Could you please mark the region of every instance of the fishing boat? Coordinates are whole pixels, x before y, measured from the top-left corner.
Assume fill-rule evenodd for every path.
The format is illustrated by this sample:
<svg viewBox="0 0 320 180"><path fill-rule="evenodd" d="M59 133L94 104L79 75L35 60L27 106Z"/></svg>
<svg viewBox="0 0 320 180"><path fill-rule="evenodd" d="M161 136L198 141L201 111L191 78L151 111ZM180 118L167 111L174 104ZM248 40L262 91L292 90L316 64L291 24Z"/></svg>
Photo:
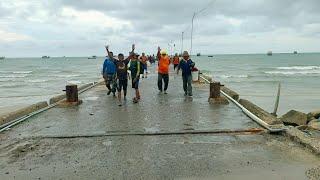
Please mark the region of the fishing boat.
<svg viewBox="0 0 320 180"><path fill-rule="evenodd" d="M214 57L211 55L207 56L210 57Z"/></svg>
<svg viewBox="0 0 320 180"><path fill-rule="evenodd" d="M98 57L96 56L90 56L92 57L88 57L88 59L96 59Z"/></svg>
<svg viewBox="0 0 320 180"><path fill-rule="evenodd" d="M199 53L197 53L197 56L201 56L201 54Z"/></svg>
<svg viewBox="0 0 320 180"><path fill-rule="evenodd" d="M298 54L298 52L296 51L294 51L293 54Z"/></svg>
<svg viewBox="0 0 320 180"><path fill-rule="evenodd" d="M273 55L272 51L268 51L267 54L268 56L272 56Z"/></svg>
<svg viewBox="0 0 320 180"><path fill-rule="evenodd" d="M6 58L4 57L0 57L0 60L4 60Z"/></svg>
<svg viewBox="0 0 320 180"><path fill-rule="evenodd" d="M51 57L49 56L42 56L42 59L49 59Z"/></svg>

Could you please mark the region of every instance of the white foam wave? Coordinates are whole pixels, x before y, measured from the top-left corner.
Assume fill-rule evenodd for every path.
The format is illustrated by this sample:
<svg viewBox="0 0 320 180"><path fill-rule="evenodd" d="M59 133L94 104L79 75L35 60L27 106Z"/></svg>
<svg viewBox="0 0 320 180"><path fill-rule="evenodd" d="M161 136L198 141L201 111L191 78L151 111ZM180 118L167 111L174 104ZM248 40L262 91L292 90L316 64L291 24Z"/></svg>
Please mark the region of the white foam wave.
<svg viewBox="0 0 320 180"><path fill-rule="evenodd" d="M31 71L14 71L13 74L31 74L33 72Z"/></svg>
<svg viewBox="0 0 320 180"><path fill-rule="evenodd" d="M226 79L231 78L247 78L250 76L246 75L218 75L216 76L215 77Z"/></svg>
<svg viewBox="0 0 320 180"><path fill-rule="evenodd" d="M24 82L34 83L38 83L47 82L48 80L39 79L36 79L32 80L28 80Z"/></svg>
<svg viewBox="0 0 320 180"><path fill-rule="evenodd" d="M75 77L79 77L81 75L75 74L71 75L73 74L68 75L60 74L56 74L54 75L50 75L48 76L54 77L67 78Z"/></svg>
<svg viewBox="0 0 320 180"><path fill-rule="evenodd" d="M27 75L0 75L0 78L23 78L29 76Z"/></svg>
<svg viewBox="0 0 320 180"><path fill-rule="evenodd" d="M315 70L320 69L320 66L290 66L288 67L278 67L275 69L284 70Z"/></svg>
<svg viewBox="0 0 320 180"><path fill-rule="evenodd" d="M311 71L271 71L265 72L266 74L277 75L311 75L309 74L313 75L311 74L317 75L315 74L320 74L320 70L316 71L318 70L313 70Z"/></svg>
<svg viewBox="0 0 320 180"><path fill-rule="evenodd" d="M81 84L83 82L74 80L72 81L67 81L68 84Z"/></svg>

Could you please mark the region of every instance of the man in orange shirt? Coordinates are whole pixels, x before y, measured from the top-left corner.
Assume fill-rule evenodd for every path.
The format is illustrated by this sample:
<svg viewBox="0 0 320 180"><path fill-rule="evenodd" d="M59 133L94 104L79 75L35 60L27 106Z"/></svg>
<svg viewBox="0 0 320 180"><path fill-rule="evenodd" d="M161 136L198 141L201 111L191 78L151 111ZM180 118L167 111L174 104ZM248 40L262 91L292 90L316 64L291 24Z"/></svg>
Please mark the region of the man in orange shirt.
<svg viewBox="0 0 320 180"><path fill-rule="evenodd" d="M158 48L158 52L157 54L159 62L158 63L158 88L161 94L164 89L164 94L167 94L167 90L169 81L169 72L170 58L165 50L161 50L159 46ZM164 88L162 87L162 83L164 80Z"/></svg>
<svg viewBox="0 0 320 180"><path fill-rule="evenodd" d="M173 58L174 70L176 69L179 64L180 60L178 55L177 52Z"/></svg>

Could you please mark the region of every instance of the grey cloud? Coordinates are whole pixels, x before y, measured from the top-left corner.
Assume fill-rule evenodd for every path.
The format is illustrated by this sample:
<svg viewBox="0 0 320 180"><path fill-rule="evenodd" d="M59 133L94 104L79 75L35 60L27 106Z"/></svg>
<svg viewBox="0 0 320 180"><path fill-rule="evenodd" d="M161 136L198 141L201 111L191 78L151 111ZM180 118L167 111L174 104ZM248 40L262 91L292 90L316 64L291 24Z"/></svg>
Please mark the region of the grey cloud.
<svg viewBox="0 0 320 180"><path fill-rule="evenodd" d="M302 37L312 39L319 36L320 12L318 9L320 6L320 0L216 0L211 5L207 6L213 0L204 0L200 1L188 0L108 0L104 1L100 0L45 0L41 1L32 1L23 9L9 9L0 2L0 18L8 24L5 28L13 32L29 35L36 40L42 41L48 45L52 45L63 51L74 46L79 46L79 49L83 49L82 53L87 53L84 47L87 47L87 51L94 54L92 47L98 47L110 39L116 39L118 42L113 42L116 50L126 47L131 43L137 42L144 48L154 52L154 46L158 45L167 46L167 43L173 40L178 46L180 41L182 31L185 31L185 38L187 42L190 37L190 29L192 13L206 7L205 11L197 15L195 20L194 43L202 50L211 45L217 36L233 36L235 40L239 36L248 38L254 41L255 37L271 34L280 29L284 29L293 37ZM67 22L73 22L73 17L64 17L61 10L65 7L70 7L80 11L87 11L91 10L98 11L112 17L130 22L132 25L126 25L119 29L115 29L96 26L89 24L84 24L82 28L77 29L71 26ZM31 22L27 19L34 16L40 10L45 10L46 14L46 18L40 23ZM217 44L225 44L224 48L230 47L230 51L237 49L236 46L242 46L246 41L237 40L237 43L228 42L214 42ZM227 20L231 20L240 21L239 25L234 25ZM15 22L10 22L6 17L10 17ZM34 44L31 44L35 49L39 47ZM268 45L261 44L262 49ZM185 46L189 47L189 41ZM96 50L97 54L101 50Z"/></svg>

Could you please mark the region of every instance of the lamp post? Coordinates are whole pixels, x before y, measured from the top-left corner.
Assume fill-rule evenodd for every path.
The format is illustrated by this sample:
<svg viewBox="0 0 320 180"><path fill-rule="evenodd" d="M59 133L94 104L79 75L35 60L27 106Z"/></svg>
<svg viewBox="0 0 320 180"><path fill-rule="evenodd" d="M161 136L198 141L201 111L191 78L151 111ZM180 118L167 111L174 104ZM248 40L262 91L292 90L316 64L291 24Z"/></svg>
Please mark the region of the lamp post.
<svg viewBox="0 0 320 180"><path fill-rule="evenodd" d="M181 49L181 56L183 52L183 44L184 36L184 32L182 32L182 36Z"/></svg>
<svg viewBox="0 0 320 180"><path fill-rule="evenodd" d="M193 31L194 19L196 15L196 13L194 13L192 18L192 22L191 35L191 42L190 51L190 55L192 55L192 51L193 41Z"/></svg>

